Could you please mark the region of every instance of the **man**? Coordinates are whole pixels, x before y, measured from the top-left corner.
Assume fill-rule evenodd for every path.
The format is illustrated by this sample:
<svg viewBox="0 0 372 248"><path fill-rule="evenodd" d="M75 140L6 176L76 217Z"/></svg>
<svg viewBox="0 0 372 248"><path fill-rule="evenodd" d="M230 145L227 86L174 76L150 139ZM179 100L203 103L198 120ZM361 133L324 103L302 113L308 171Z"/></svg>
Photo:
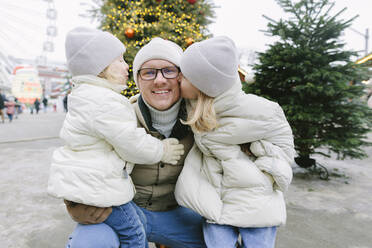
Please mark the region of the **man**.
<svg viewBox="0 0 372 248"><path fill-rule="evenodd" d="M48 99L44 96L43 100L42 100L44 112L45 114L47 111L48 103Z"/></svg>
<svg viewBox="0 0 372 248"><path fill-rule="evenodd" d="M205 247L202 234L202 217L188 209L178 206L174 197L174 189L178 176L182 169L184 160L193 143L193 135L188 126L180 124L180 118L186 119L186 113L184 103L180 97L180 77L178 65L182 54L182 49L175 43L155 37L150 43L140 49L134 60L133 67L134 79L139 87L141 95L131 98L140 126L146 129L148 133L160 139L171 137L177 138L185 147L185 154L176 166L162 163L150 165L136 165L131 175L137 191L134 200L138 207L137 211L146 231L147 239L151 242L160 243L173 248L200 247ZM96 225L78 225L71 236L67 247L101 248L110 247L119 247L118 238L112 229L103 223ZM69 213L74 220L83 224L92 224L101 223L111 213L111 208L99 208L65 201Z"/></svg>
<svg viewBox="0 0 372 248"><path fill-rule="evenodd" d="M34 105L36 112L37 115L40 109L40 103L39 99L36 98L35 102L34 100Z"/></svg>

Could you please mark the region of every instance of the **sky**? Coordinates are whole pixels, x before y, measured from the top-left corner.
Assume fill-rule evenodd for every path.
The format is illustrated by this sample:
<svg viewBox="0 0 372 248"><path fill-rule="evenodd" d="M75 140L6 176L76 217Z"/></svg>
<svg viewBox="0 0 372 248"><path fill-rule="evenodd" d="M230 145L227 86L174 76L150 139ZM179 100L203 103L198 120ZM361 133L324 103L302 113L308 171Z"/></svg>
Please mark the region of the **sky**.
<svg viewBox="0 0 372 248"><path fill-rule="evenodd" d="M48 0L0 0L0 50L12 56L26 58L34 58L42 54L42 44L47 40L46 29L48 25L57 25L58 35L51 40L54 45L54 52L47 54L49 60L65 62L64 42L66 33L71 29L79 25L97 27L98 23L81 16L88 8L85 4L94 4L92 0L54 0L54 6L57 11L57 18L55 22L48 21L46 14L47 10L51 5ZM272 19L277 20L284 17L284 13L274 0L214 0L215 5L219 7L215 9L216 15L215 22L208 27L212 35L226 35L233 39L239 49L247 51L263 51L267 49L267 45L275 41L272 37L266 36L261 30L265 30L268 22L262 15L266 15ZM372 33L372 23L371 18L372 0L335 0L334 14L344 7L349 8L341 15L342 19L347 19L359 14L359 16L352 24L352 29L347 29L342 37L346 44L346 48L361 52L360 56L364 55L366 29L369 28L369 37ZM369 38L368 51L372 51L372 42Z"/></svg>

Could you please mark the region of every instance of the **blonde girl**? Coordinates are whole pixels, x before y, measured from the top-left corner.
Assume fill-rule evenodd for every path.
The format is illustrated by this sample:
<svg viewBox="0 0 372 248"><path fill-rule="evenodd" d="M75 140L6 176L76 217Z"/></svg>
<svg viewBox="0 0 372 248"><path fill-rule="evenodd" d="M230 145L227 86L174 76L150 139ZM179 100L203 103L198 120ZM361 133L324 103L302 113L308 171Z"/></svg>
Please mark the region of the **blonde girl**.
<svg viewBox="0 0 372 248"><path fill-rule="evenodd" d="M188 110L188 118L184 123L191 126L194 133L195 145L186 158L185 165L176 185L176 198L179 204L192 209L202 215L206 220L203 229L206 246L215 248L220 247L226 248L235 247L240 234L243 247L253 247L266 248L275 246L276 227L285 223L286 217L286 209L283 195L292 179L291 165L294 155L293 134L281 108L278 104L258 96L243 93L238 74L238 55L233 41L227 37L221 36L195 43L187 48L181 60L181 69L183 76L181 87L182 97L189 99ZM255 156L250 156L243 152L240 145L249 146L251 153Z"/></svg>

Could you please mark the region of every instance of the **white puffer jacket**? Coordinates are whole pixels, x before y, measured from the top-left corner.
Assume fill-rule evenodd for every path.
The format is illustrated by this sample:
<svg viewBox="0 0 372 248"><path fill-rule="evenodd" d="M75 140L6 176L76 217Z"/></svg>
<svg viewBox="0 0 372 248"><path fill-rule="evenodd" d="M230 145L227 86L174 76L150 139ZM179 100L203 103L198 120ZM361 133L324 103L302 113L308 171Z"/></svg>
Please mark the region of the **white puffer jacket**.
<svg viewBox="0 0 372 248"><path fill-rule="evenodd" d="M230 90L215 98L214 105L219 124L218 128L211 132L195 134L195 145L189 153L185 161L184 167L178 179L175 193L178 204L190 208L205 217L208 221L240 227L264 227L284 224L286 220L286 209L283 194L292 180L292 171L291 166L294 156L294 148L292 131L281 108L278 104L258 96L243 93L240 82ZM239 144L251 142L251 150L258 158L250 157L241 151Z"/></svg>
<svg viewBox="0 0 372 248"><path fill-rule="evenodd" d="M78 76L73 78L74 87L68 99L68 112L59 136L65 141L65 146L56 149L53 155L48 186L48 193L57 197L84 204L103 207L120 205L132 200L135 190L133 183L128 175L133 167L132 163L145 164L151 164L159 162L163 153L163 146L161 141L146 133L144 129L137 127L137 119L133 108L127 98L119 94L120 89L104 79L88 75L86 76Z"/></svg>

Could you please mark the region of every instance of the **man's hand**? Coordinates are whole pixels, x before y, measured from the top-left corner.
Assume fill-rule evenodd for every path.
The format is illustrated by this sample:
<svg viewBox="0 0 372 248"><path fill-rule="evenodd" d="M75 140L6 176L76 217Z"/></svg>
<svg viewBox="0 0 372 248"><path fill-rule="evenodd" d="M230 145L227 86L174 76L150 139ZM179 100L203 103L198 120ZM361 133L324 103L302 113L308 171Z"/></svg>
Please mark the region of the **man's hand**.
<svg viewBox="0 0 372 248"><path fill-rule="evenodd" d="M243 152L247 155L250 156L254 156L251 151L250 148L251 143L243 143L245 144L240 144L240 145L242 152Z"/></svg>
<svg viewBox="0 0 372 248"><path fill-rule="evenodd" d="M66 205L66 208L69 214L73 220L81 224L95 224L102 223L110 215L112 211L111 207L104 208L75 203L65 200L64 201Z"/></svg>

